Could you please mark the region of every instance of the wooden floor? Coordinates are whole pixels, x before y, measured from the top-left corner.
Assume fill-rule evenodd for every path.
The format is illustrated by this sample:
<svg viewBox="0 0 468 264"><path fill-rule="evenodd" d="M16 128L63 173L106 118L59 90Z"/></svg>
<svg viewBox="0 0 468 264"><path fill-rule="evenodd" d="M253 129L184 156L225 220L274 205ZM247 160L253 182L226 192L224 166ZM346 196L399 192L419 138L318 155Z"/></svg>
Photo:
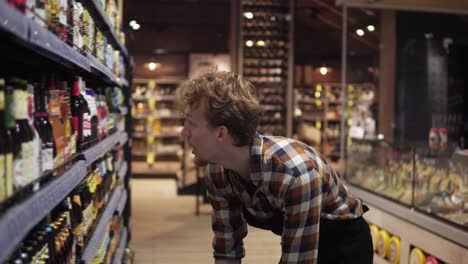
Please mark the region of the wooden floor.
<svg viewBox="0 0 468 264"><path fill-rule="evenodd" d="M200 216L195 216L195 196L176 196L176 182L172 179L131 179L132 197L132 214L131 218L132 240L130 245L135 251L135 262L139 264L155 263L160 264L208 264L213 262L211 242L212 234L210 223L210 206L206 204L201 207L201 212ZM243 264L265 264L278 263L280 256L280 237L275 235L271 232L249 227L249 234L244 241L247 256L243 260Z"/></svg>

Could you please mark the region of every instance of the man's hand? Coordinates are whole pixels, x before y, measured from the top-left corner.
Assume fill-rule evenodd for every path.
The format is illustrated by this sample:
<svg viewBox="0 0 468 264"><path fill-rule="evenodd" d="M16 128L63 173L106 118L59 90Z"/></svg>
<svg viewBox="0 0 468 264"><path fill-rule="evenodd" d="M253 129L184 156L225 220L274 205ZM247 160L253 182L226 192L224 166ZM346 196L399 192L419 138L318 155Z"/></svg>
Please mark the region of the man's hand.
<svg viewBox="0 0 468 264"><path fill-rule="evenodd" d="M215 262L215 264L241 264L241 259L216 259Z"/></svg>

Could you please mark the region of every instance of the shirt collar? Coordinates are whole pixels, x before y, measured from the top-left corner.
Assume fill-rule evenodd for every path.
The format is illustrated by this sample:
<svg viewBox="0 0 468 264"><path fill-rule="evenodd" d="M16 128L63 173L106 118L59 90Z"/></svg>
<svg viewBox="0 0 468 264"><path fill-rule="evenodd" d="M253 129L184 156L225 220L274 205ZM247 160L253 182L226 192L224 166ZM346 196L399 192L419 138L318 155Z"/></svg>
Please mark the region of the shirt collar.
<svg viewBox="0 0 468 264"><path fill-rule="evenodd" d="M250 168L251 172L250 176L253 182L258 186L260 181L262 180L262 167L263 155L262 151L263 147L263 137L260 133L256 132L253 143L251 147L250 156Z"/></svg>

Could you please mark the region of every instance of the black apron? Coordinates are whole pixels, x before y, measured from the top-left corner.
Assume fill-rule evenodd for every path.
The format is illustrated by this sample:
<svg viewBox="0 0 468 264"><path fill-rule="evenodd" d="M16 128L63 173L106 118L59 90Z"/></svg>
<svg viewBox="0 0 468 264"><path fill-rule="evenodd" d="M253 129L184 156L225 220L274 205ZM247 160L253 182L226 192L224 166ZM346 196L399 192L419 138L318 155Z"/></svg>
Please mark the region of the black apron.
<svg viewBox="0 0 468 264"><path fill-rule="evenodd" d="M318 264L373 264L373 248L371 235L369 226L362 216L355 219L341 220L336 220L320 219L319 234ZM274 208L268 203L273 214L273 216L267 219L260 219L251 214L238 197L240 202L244 219L250 226L271 231L275 234L281 236L284 228L284 214L281 210ZM245 188L251 197L255 195L257 187L252 182L248 182L239 176L238 179ZM235 195L237 196L231 182L231 177L228 173L231 186ZM368 207L363 204L363 211L367 213Z"/></svg>

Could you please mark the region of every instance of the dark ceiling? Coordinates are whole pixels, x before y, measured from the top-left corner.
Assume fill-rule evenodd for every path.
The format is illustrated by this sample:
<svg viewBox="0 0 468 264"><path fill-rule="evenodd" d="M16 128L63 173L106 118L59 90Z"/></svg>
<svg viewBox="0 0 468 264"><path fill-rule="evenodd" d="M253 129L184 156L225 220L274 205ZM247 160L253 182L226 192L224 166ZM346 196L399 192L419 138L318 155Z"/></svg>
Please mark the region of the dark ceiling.
<svg viewBox="0 0 468 264"><path fill-rule="evenodd" d="M134 58L135 66L134 76L138 78L159 78L171 76L186 77L188 70L188 53L229 53L231 21L231 0L158 0L149 1L137 0L124 2L124 29L127 35L127 47ZM331 60L339 61L341 55L342 15L341 7L335 5L335 0L296 0L295 36L295 61L299 64L318 64ZM360 54L364 55L377 50L377 37L368 34L363 38L356 35L354 30L371 22L376 23L377 16L368 10L356 9L349 11L348 26L350 31L349 44L352 54ZM162 66L154 71L150 71L143 65L150 61L160 62ZM128 25L130 20L135 20L142 26L138 31L131 30Z"/></svg>

